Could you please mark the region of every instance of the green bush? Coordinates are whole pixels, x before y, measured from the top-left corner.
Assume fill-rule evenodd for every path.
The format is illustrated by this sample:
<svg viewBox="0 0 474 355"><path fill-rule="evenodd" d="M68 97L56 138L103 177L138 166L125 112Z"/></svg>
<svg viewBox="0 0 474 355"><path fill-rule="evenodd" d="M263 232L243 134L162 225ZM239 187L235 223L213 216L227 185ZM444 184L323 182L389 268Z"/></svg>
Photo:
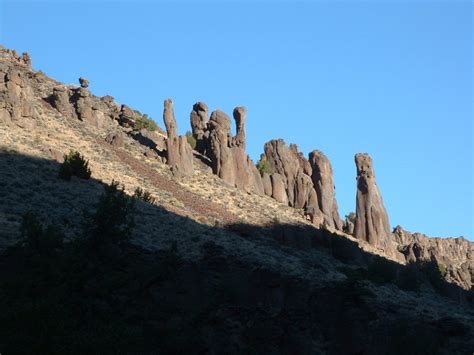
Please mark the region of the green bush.
<svg viewBox="0 0 474 355"><path fill-rule="evenodd" d="M272 170L270 164L266 158L265 154L264 156L263 154L260 159L257 163L256 165L261 174L265 173L270 174L272 173Z"/></svg>
<svg viewBox="0 0 474 355"><path fill-rule="evenodd" d="M194 151L195 147L196 149L197 142L195 138L190 131L187 131L186 134L185 133L188 142Z"/></svg>
<svg viewBox="0 0 474 355"><path fill-rule="evenodd" d="M158 130L158 126L154 120L150 118L146 113L142 115L139 111L135 111L138 117L135 121L134 125L133 130L138 131L145 128L146 129L150 131L153 131Z"/></svg>
<svg viewBox="0 0 474 355"><path fill-rule="evenodd" d="M351 221L349 222L355 223L356 218L356 214L354 212L350 212L349 214L345 216L346 220Z"/></svg>
<svg viewBox="0 0 474 355"><path fill-rule="evenodd" d="M64 162L61 164L59 172L59 177L65 180L70 180L73 175L83 179L89 179L91 175L91 171L89 167L89 162L77 151L71 150L68 155L64 155Z"/></svg>
<svg viewBox="0 0 474 355"><path fill-rule="evenodd" d="M105 185L105 190L99 199L95 213L91 215L85 214L85 219L83 229L83 233L85 238L93 241L99 244L106 243L121 244L128 241L131 235L132 230L135 224L134 221L135 199L129 197L125 194L124 187L119 188L119 183L114 181L109 185Z"/></svg>
<svg viewBox="0 0 474 355"><path fill-rule="evenodd" d="M31 212L27 212L23 217L20 230L24 245L29 249L33 251L42 253L44 252L48 253L62 247L64 238L61 232L55 227L51 225L45 228L43 226L35 214Z"/></svg>
<svg viewBox="0 0 474 355"><path fill-rule="evenodd" d="M143 200L145 202L152 204L154 204L156 200L155 199L151 194L151 193L138 187L137 187L134 193L134 198Z"/></svg>
<svg viewBox="0 0 474 355"><path fill-rule="evenodd" d="M399 288L406 291L418 291L420 288L422 282L420 278L419 271L416 263L409 263L400 270L396 283Z"/></svg>
<svg viewBox="0 0 474 355"><path fill-rule="evenodd" d="M369 280L377 284L384 284L392 282L396 279L397 275L397 265L395 263L380 257L375 257L372 261L368 266L367 274Z"/></svg>

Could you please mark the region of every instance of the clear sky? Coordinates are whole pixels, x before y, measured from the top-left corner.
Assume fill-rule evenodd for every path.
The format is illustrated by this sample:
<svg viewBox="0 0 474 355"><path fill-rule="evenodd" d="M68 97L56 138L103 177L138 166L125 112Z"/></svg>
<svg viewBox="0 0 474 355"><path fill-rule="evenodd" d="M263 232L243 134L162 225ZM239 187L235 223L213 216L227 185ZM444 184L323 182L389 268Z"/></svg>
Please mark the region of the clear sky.
<svg viewBox="0 0 474 355"><path fill-rule="evenodd" d="M354 154L367 151L374 159L377 178L392 225L434 236L465 236L473 240L473 119L472 26L473 6L470 1L367 1L281 2L260 1L221 2L99 1L15 1L1 0L0 5L0 42L7 47L31 53L34 67L63 82L76 83L79 76L89 78L94 95L113 95L118 103L125 103L153 117L162 125L163 99L172 96L181 134L190 129L189 114L193 104L199 100L206 102L212 110L219 108L230 114L236 105L245 105L248 110L248 152L257 161L266 140L283 137L287 143L297 143L305 155L314 149L322 149L332 162L340 211L342 216L355 209L356 188Z"/></svg>

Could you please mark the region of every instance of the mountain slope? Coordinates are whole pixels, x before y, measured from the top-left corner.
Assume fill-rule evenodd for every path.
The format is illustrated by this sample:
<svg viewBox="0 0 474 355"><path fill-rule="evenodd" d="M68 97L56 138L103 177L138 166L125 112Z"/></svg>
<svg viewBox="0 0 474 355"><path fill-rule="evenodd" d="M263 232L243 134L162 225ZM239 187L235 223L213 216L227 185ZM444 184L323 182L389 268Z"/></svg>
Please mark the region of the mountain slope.
<svg viewBox="0 0 474 355"><path fill-rule="evenodd" d="M91 302L84 305L103 303L119 315L115 322L125 322L125 353L137 353L129 327L143 331L143 353L159 353L164 341L169 352L240 353L244 352L275 353L397 353L401 346L413 346L412 353L420 353L421 349L443 353L461 353L474 348L474 313L470 294L455 284L436 283L423 273L423 268L408 270L403 261L334 228L321 228L307 219L303 210L293 208L270 197L242 190L226 183L213 173L205 156L194 151L192 176L179 178L172 174L162 153L167 141L162 132L134 131L126 120L129 108L115 104L110 97L99 98L89 93L75 98L72 104L76 111L66 115L67 104L59 110L63 90L84 92L83 88L64 85L31 68L31 58L2 49L0 53L1 91L0 112L0 246L4 249L2 282L9 282L8 267L16 266L26 278L34 269L28 268L27 256L7 248L22 240L22 217L29 211L34 212L44 225L51 223L59 226L70 242L82 234L83 211L93 212L105 185L115 180L125 186L126 193L131 196L137 187L149 191L155 200L152 204L137 200L132 241L119 256L125 263L125 286L109 290L103 294L89 294L87 287L72 293L73 298L86 295ZM422 248L428 242L398 231L399 242L415 262L430 262L433 254L452 267L445 273L466 289L473 283L464 276L472 273L472 243L465 241L446 244L432 252L433 247ZM88 159L92 173L92 179L64 181L58 178L59 165L70 150L77 150ZM142 268L156 270L165 268L161 262L172 247L175 263L161 282L152 282L141 274ZM121 272L117 263L92 258L93 267L104 267L111 276ZM83 284L99 289L105 281L98 274L87 276ZM183 329L197 339L165 341L168 333L175 336ZM417 275L412 288L403 283L410 272ZM9 347L8 331L2 331L0 347ZM71 308L65 292L59 299L66 309ZM135 291L134 277L147 286ZM168 307L159 307L163 299L174 299ZM143 309L152 309L155 319L143 313ZM85 329L79 328L81 338L90 336ZM179 341L195 348L179 349ZM454 273L464 268L463 276L453 277ZM100 306L91 306L95 312L105 312ZM413 342L408 345L402 344L405 336ZM191 330L191 320L201 331ZM25 343L36 343L34 334ZM158 333L162 343L151 340ZM5 305L13 301L5 294ZM27 266L14 264L24 259ZM132 312L123 311L131 305ZM52 346L48 350L61 352Z"/></svg>

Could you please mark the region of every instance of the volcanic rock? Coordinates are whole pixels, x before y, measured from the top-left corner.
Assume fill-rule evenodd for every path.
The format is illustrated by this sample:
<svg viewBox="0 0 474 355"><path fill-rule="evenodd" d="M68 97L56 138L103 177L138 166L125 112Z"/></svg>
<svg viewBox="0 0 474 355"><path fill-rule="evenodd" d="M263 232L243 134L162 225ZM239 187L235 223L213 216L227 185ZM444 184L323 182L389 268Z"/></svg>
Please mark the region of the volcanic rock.
<svg viewBox="0 0 474 355"><path fill-rule="evenodd" d="M317 196L319 209L323 214L325 223L331 227L334 227L339 230L342 230L342 221L339 215L337 202L335 196L335 187L334 183L333 170L329 160L321 151L315 150L309 154L309 162L311 166L312 174L311 176Z"/></svg>
<svg viewBox="0 0 474 355"><path fill-rule="evenodd" d="M174 113L173 101L167 98L164 102L164 110L163 117L167 132L167 139L166 143L167 153L166 152L167 163L171 168L172 171L175 176L190 176L194 173L193 162L193 156L192 149L185 136L177 136L178 129Z"/></svg>
<svg viewBox="0 0 474 355"><path fill-rule="evenodd" d="M374 169L372 158L367 154L355 154L355 161L357 169L357 186L356 209L356 217L354 231L354 236L359 239L366 241L373 246L380 247L390 237L390 227L388 215L384 206L382 196L377 184Z"/></svg>
<svg viewBox="0 0 474 355"><path fill-rule="evenodd" d="M209 122L208 112L208 108L206 104L202 102L198 102L193 105L193 109L190 115L190 119L192 130L193 137L196 139L196 150L202 154L206 155L206 152L208 148L209 138L208 122Z"/></svg>

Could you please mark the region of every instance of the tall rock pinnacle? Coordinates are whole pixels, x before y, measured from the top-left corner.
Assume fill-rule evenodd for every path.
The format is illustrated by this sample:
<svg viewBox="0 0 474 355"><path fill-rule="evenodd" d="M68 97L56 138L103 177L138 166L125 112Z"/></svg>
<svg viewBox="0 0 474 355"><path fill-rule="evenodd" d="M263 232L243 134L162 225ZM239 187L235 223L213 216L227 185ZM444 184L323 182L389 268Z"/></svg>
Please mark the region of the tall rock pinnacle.
<svg viewBox="0 0 474 355"><path fill-rule="evenodd" d="M342 230L342 221L340 218L338 210L338 206L335 195L335 187L332 167L328 158L320 150L314 150L309 155L309 163L311 163L313 184L317 194L319 207L324 216L326 224L339 230Z"/></svg>
<svg viewBox="0 0 474 355"><path fill-rule="evenodd" d="M164 109L163 116L165 125L167 132L167 164L170 165L172 171L175 176L188 176L192 175L194 171L193 164L193 155L191 147L184 136L178 136L178 130L174 112L173 100L167 98L164 102Z"/></svg>
<svg viewBox="0 0 474 355"><path fill-rule="evenodd" d="M360 153L355 155L355 161L357 169L357 186L356 209L356 216L354 232L355 237L366 241L372 245L378 246L386 240L390 234L390 227L388 215L384 206L382 197L376 182L372 158L367 154Z"/></svg>

